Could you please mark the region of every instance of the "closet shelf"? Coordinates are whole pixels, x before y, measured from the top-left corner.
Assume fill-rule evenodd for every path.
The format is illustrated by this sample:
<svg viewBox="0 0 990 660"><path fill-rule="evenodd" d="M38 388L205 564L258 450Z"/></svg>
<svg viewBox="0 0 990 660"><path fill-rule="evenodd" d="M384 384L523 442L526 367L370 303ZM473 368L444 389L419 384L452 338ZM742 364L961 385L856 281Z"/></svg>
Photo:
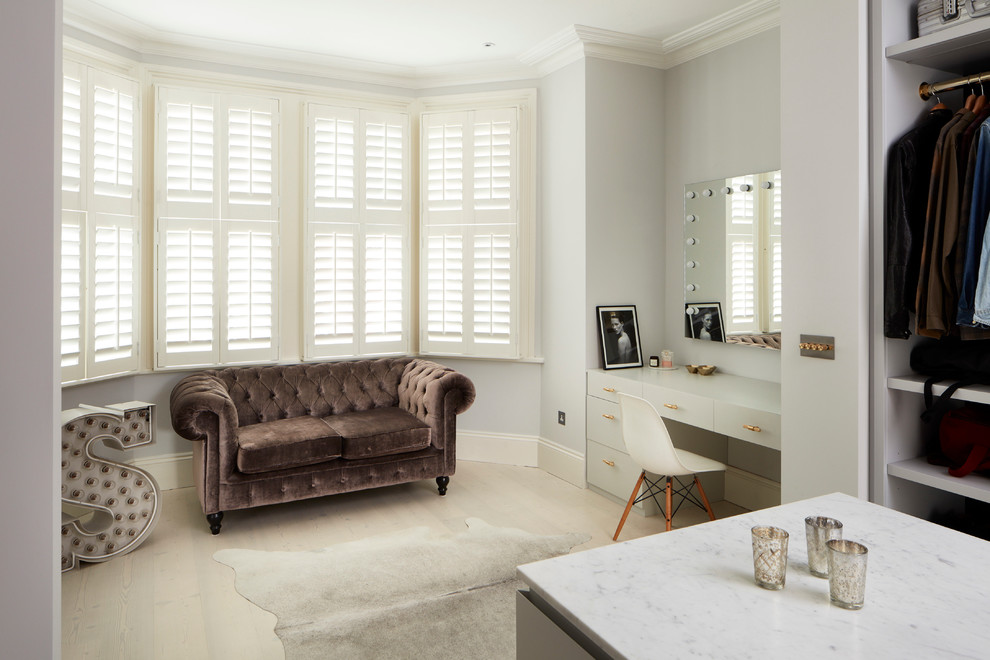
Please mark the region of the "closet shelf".
<svg viewBox="0 0 990 660"><path fill-rule="evenodd" d="M972 63L990 59L990 19L984 18L953 26L940 31L887 47L885 53L887 58L959 74L968 73L967 69Z"/></svg>
<svg viewBox="0 0 990 660"><path fill-rule="evenodd" d="M926 377L916 374L905 376L887 378L887 388L923 394ZM990 386L976 385L960 388L953 394L953 400L990 404ZM946 380L933 386L934 395L940 395L952 381Z"/></svg>
<svg viewBox="0 0 990 660"><path fill-rule="evenodd" d="M990 502L990 478L981 474L972 473L962 478L953 477L947 474L947 467L928 464L925 458L916 458L887 464L887 474L891 476L985 502Z"/></svg>

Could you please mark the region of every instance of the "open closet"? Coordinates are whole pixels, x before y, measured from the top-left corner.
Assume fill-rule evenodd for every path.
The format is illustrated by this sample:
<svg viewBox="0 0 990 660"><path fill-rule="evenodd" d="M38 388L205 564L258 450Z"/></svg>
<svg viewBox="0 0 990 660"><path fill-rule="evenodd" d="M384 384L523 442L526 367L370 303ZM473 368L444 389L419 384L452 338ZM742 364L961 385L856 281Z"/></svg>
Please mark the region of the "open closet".
<svg viewBox="0 0 990 660"><path fill-rule="evenodd" d="M893 148L903 136L927 119L936 103L944 103L953 114L969 100L977 116L986 102L980 82L990 91L990 18L977 19L916 38L914 4L897 0L885 0L871 4L871 143L872 319L872 358L871 499L886 506L928 519L962 511L968 504L990 502L990 477L974 473L962 478L949 476L945 467L929 464L926 458L926 431L919 415L924 411L923 376L913 373L909 365L911 348L919 341L915 319L911 319L908 339L886 337L885 324L889 319L883 304L885 293L885 209ZM990 386L972 386L959 389L953 399L990 404ZM945 382L935 386L935 394L940 394L949 383Z"/></svg>

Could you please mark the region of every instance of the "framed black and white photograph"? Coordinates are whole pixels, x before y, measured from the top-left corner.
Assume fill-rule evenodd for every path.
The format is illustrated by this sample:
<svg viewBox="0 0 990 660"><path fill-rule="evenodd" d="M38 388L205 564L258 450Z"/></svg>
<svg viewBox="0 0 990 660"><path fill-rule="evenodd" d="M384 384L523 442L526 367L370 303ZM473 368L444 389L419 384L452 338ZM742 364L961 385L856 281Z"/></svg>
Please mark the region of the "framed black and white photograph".
<svg viewBox="0 0 990 660"><path fill-rule="evenodd" d="M686 308L686 316L690 325L690 336L695 339L710 341L724 342L725 340L720 303L716 302L709 303L687 303Z"/></svg>
<svg viewBox="0 0 990 660"><path fill-rule="evenodd" d="M643 365L639 337L635 305L623 305L621 306L596 306L604 369L641 367Z"/></svg>

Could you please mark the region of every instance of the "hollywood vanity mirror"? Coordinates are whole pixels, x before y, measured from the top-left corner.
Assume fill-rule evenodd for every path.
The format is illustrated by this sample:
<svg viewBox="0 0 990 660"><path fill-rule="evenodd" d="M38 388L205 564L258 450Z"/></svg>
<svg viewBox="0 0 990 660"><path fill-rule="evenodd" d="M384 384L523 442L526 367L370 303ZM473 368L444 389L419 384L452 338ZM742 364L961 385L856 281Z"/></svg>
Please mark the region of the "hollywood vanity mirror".
<svg viewBox="0 0 990 660"><path fill-rule="evenodd" d="M772 349L780 348L781 299L781 172L777 170L694 183L685 186L684 227L685 337Z"/></svg>

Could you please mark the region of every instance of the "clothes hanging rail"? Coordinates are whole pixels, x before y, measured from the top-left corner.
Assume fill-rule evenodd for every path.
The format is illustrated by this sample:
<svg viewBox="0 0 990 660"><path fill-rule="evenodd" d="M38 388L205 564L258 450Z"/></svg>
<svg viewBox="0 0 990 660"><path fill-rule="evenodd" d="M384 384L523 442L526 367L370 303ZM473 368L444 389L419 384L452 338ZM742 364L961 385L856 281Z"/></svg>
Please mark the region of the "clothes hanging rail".
<svg viewBox="0 0 990 660"><path fill-rule="evenodd" d="M990 82L990 71L981 73L957 78L938 83L932 83L922 82L919 88L919 94L922 100L926 100L942 92L954 90L966 86L974 86L986 82Z"/></svg>

